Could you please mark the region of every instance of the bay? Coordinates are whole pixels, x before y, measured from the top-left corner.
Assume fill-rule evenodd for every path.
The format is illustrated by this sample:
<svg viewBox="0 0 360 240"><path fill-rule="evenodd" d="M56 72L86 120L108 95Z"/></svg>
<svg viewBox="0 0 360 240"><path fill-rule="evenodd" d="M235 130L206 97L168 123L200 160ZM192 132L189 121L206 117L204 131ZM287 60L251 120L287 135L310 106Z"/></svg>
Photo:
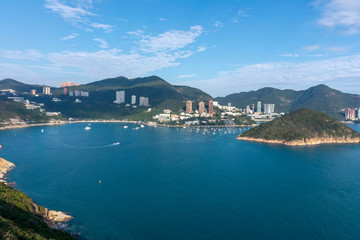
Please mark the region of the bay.
<svg viewBox="0 0 360 240"><path fill-rule="evenodd" d="M87 124L80 123L58 126L48 126L0 131L0 142L3 146L0 156L16 164L16 168L7 175L10 182L16 182L16 188L28 194L35 202L48 208L70 213L74 218L69 224L68 231L79 233L89 239L294 239L357 239L360 234L360 146L355 144L345 145L326 145L307 147L294 147L239 141L234 138L244 129L222 129L218 131L200 129L197 133L196 128L181 129L177 128L147 127L134 130L137 125L128 124L128 129L123 128L124 124L93 123L89 131L84 130ZM348 125L359 131L359 125Z"/></svg>

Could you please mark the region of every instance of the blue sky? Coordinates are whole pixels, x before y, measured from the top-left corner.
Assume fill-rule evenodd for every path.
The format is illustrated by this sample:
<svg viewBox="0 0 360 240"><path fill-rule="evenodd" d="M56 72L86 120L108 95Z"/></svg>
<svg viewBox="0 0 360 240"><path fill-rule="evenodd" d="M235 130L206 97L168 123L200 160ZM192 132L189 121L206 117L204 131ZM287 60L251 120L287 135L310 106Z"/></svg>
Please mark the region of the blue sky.
<svg viewBox="0 0 360 240"><path fill-rule="evenodd" d="M29 83L47 84L58 87L63 80L84 83L111 77L125 76L130 78L157 75L173 84L184 84L200 88L215 96L223 96L230 93L252 90L268 86L280 88L303 89L322 83L346 92L360 93L360 0L279 0L275 1L261 0L126 0L1 0L0 5L0 78L10 78Z"/></svg>

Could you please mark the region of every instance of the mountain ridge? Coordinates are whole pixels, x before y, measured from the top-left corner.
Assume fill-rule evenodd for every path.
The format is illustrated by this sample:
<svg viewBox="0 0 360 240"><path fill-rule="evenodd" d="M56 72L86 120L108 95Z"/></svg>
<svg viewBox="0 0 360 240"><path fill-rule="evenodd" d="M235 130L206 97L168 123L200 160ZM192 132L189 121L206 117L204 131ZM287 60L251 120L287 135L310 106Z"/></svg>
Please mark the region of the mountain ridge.
<svg viewBox="0 0 360 240"><path fill-rule="evenodd" d="M259 100L263 103L275 103L275 112L287 112L296 110L302 108L309 108L327 113L334 117L339 118L343 116L338 112L342 109L360 107L360 95L354 94L344 93L338 90L331 88L324 84L320 84L309 88L305 90L299 90L299 91L288 89L282 90L269 87L262 88L256 91L243 92L231 94L224 97L218 97L214 99L223 105L230 101L234 107L244 108L248 105L254 104L256 105Z"/></svg>

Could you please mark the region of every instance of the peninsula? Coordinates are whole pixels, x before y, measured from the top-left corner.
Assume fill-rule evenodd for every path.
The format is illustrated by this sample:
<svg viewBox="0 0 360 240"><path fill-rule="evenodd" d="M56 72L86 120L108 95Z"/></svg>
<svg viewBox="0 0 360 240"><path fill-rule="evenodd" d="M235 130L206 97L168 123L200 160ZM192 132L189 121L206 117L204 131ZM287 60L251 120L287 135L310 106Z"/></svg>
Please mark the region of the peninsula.
<svg viewBox="0 0 360 240"><path fill-rule="evenodd" d="M323 113L308 109L303 108L287 114L270 122L255 127L239 135L237 139L249 141L272 143L291 145L313 145L331 143L360 143L360 134L349 127L339 122L335 119Z"/></svg>

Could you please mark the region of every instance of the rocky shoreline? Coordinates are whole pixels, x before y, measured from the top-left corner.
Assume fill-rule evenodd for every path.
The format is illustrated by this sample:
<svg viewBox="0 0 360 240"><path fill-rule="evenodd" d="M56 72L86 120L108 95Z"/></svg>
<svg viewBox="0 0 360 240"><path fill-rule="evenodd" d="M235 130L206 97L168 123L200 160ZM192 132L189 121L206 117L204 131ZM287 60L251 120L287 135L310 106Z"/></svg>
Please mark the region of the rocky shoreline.
<svg viewBox="0 0 360 240"><path fill-rule="evenodd" d="M51 227L58 229L63 229L64 227L64 223L68 221L73 218L73 217L60 211L50 210L46 208L44 208L44 212L40 215L42 215L45 222ZM16 166L12 163L2 158L0 158L0 182L3 182L4 184L8 184L6 181L5 175ZM35 204L34 203L34 208L36 208L36 212L40 212L39 210L39 206Z"/></svg>
<svg viewBox="0 0 360 240"><path fill-rule="evenodd" d="M352 144L356 143L359 144L360 142L360 138L318 138L306 139L289 141L285 140L270 140L259 138L246 137L238 136L237 139L240 140L256 142L268 143L273 144L281 144L291 146L308 146L312 145L329 144Z"/></svg>

